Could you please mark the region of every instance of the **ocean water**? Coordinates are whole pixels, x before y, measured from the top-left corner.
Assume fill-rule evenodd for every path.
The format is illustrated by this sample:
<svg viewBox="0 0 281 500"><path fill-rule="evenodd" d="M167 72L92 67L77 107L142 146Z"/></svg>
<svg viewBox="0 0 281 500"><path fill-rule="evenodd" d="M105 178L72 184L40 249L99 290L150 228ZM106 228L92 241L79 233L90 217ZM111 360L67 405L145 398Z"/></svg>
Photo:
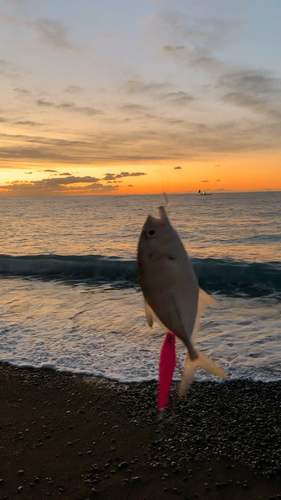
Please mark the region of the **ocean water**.
<svg viewBox="0 0 281 500"><path fill-rule="evenodd" d="M157 379L159 355L165 332L158 326L151 328L147 325L143 309L143 300L137 278L136 249L141 228L148 213L157 214L159 205L164 203L163 196L156 195L127 196L0 198L0 361L20 366L28 366L95 375L125 382ZM201 287L217 298L217 307L207 309L202 318L196 346L209 355L233 377L268 381L281 379L281 192L259 193L222 193L204 197L193 194L169 195L168 211L171 222L180 235L192 260ZM178 367L174 378L179 379L186 355L186 347L178 340L177 347ZM212 379L211 375L198 371L197 380Z"/></svg>

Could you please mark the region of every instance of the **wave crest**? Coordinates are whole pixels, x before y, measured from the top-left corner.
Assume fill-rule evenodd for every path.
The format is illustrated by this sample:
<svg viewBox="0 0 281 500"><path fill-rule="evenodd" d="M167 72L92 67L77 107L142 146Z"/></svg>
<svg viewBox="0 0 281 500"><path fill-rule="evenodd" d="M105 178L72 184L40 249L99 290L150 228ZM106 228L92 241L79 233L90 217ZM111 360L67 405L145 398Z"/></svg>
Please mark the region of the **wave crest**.
<svg viewBox="0 0 281 500"><path fill-rule="evenodd" d="M108 257L99 255L73 256L63 256L52 254L50 255L40 255L18 256L0 255L0 275L5 276L34 277L45 279L56 279L70 281L84 281L117 283L122 282L127 285L136 286L138 282L136 260L128 260L115 257ZM245 294L253 296L265 295L272 293L281 293L281 262L250 262L208 258L208 259L193 258L193 265L201 287L206 290L220 293Z"/></svg>

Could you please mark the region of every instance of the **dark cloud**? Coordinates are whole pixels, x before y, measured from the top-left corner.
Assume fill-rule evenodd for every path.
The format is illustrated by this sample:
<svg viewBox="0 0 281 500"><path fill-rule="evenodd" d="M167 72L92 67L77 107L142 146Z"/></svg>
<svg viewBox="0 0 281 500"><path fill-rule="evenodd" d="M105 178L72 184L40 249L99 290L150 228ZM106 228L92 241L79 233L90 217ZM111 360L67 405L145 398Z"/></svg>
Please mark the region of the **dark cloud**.
<svg viewBox="0 0 281 500"><path fill-rule="evenodd" d="M134 186L130 184L126 187L130 187L130 188L134 187Z"/></svg>
<svg viewBox="0 0 281 500"><path fill-rule="evenodd" d="M42 125L40 123L28 120L24 120L26 121L18 121L14 123L17 125L29 126L33 127Z"/></svg>
<svg viewBox="0 0 281 500"><path fill-rule="evenodd" d="M208 183L210 181L208 180L201 180L202 183Z"/></svg>
<svg viewBox="0 0 281 500"><path fill-rule="evenodd" d="M82 106L78 106L73 103L72 103L65 102L54 106L59 109L63 109L72 111L88 115L90 116L103 113L103 112L92 107L88 106L84 107Z"/></svg>
<svg viewBox="0 0 281 500"><path fill-rule="evenodd" d="M187 53L187 64L192 67L196 69L201 69L212 73L215 72L215 73L224 70L226 66L223 62L218 59L210 54L208 50L200 50L197 47Z"/></svg>
<svg viewBox="0 0 281 500"><path fill-rule="evenodd" d="M158 33L168 39L172 40L176 39L185 40L190 47L211 48L211 49L224 48L226 41L234 39L237 37L238 28L242 27L242 23L234 19L220 19L219 16L198 17L192 21L192 16L186 15L177 11L173 12L160 13L153 16L150 20L150 27L153 34ZM177 46L181 49L181 44Z"/></svg>
<svg viewBox="0 0 281 500"><path fill-rule="evenodd" d="M138 104L125 104L127 105L123 105L120 109L123 111L133 113L145 113L147 110L148 109L147 106L145 106Z"/></svg>
<svg viewBox="0 0 281 500"><path fill-rule="evenodd" d="M129 117L128 116L123 120L121 120L125 123L127 122L131 122L136 123L139 119L143 125L144 119L146 123L154 121L160 122L161 121L163 123L168 120L170 124L171 119L169 118L164 117L162 113L158 114L153 112L147 112L147 110L152 109L147 106L135 105L129 106L125 105L125 109L123 109L124 112L128 111ZM159 99L159 96L155 96L155 98Z"/></svg>
<svg viewBox="0 0 281 500"><path fill-rule="evenodd" d="M130 175L128 172L122 172L122 173L115 175L115 179L123 177L126 177Z"/></svg>
<svg viewBox="0 0 281 500"><path fill-rule="evenodd" d="M217 179L217 182L220 182L220 179Z"/></svg>
<svg viewBox="0 0 281 500"><path fill-rule="evenodd" d="M107 173L106 175L105 173L104 180L111 181L114 179L115 179L115 174L109 173Z"/></svg>
<svg viewBox="0 0 281 500"><path fill-rule="evenodd" d="M76 94L82 91L83 89L82 87L75 85L69 85L65 90L65 92L72 94Z"/></svg>
<svg viewBox="0 0 281 500"><path fill-rule="evenodd" d="M173 168L176 170L180 170L183 168L181 166L177 166Z"/></svg>
<svg viewBox="0 0 281 500"><path fill-rule="evenodd" d="M69 176L62 178L49 178L38 181L14 181L0 186L0 191L2 195L46 195L57 195L61 194L65 195L70 194L93 194L103 192L108 192L119 189L119 186L107 186L99 182L99 179L91 176L86 176L82 177L76 176Z"/></svg>
<svg viewBox="0 0 281 500"><path fill-rule="evenodd" d="M194 96L188 93L181 91L177 91L179 92L173 92L165 94L162 95L162 99L163 99L172 104L176 104L181 106L191 102L195 100Z"/></svg>
<svg viewBox="0 0 281 500"><path fill-rule="evenodd" d="M131 173L127 172L122 172L119 174L106 173L103 179L103 180L110 181L115 181L116 183L116 179L127 177L135 177L140 176L147 175L147 173L141 172L135 172Z"/></svg>
<svg viewBox="0 0 281 500"><path fill-rule="evenodd" d="M38 18L34 20L27 20L17 12L17 15L12 15L8 16L3 13L1 17L6 23L12 26L16 26L18 31L22 28L32 30L36 34L38 39L45 45L55 50L59 50L65 52L81 52L82 46L77 43L72 42L69 35L73 33L74 30L66 26L56 19L44 18ZM27 2L23 2L27 5Z"/></svg>
<svg viewBox="0 0 281 500"><path fill-rule="evenodd" d="M43 172L47 172L51 173L58 172L57 170L47 169L41 170Z"/></svg>
<svg viewBox="0 0 281 500"><path fill-rule="evenodd" d="M227 92L222 95L222 100L226 102L265 116L265 117L276 120L281 120L281 79L273 77L271 73L260 70L243 69L241 70L224 74L220 79L217 87Z"/></svg>
<svg viewBox="0 0 281 500"><path fill-rule="evenodd" d="M187 48L183 45L166 45L162 47L163 54L164 53L170 53L175 54L176 52L185 50Z"/></svg>
<svg viewBox="0 0 281 500"><path fill-rule="evenodd" d="M78 106L73 103L69 102L65 102L57 104L53 102L47 101L44 99L39 99L35 101L37 105L44 107L52 107L56 109L58 109L76 112L91 116L102 113L103 112L92 107L86 106L88 107Z"/></svg>
<svg viewBox="0 0 281 500"><path fill-rule="evenodd" d="M159 30L161 36L165 35L165 40L180 40L184 42L180 44L167 44L162 47L162 53L167 56L172 57L175 61L186 65L204 69L210 71L218 70L226 66L214 56L215 49L224 49L226 41L233 40L237 37L238 28L242 28L242 22L232 19L219 19L219 17L199 17L191 22L191 17L177 12L172 12L154 16L152 20L153 31Z"/></svg>
<svg viewBox="0 0 281 500"><path fill-rule="evenodd" d="M139 93L141 94L145 93L149 93L161 90L166 88L170 85L169 84L165 82L145 82L138 80L129 80L123 84L123 89L129 94L135 94Z"/></svg>
<svg viewBox="0 0 281 500"><path fill-rule="evenodd" d="M215 51L223 49L228 41L236 40L238 29L242 27L242 23L234 19L220 19L219 16L198 17L192 20L192 16L185 15L178 12L171 12L155 15L151 20L151 28L153 27L153 35L158 32L162 40L166 40L172 42L176 40L184 43L167 43L162 46L162 54L183 65L204 70L213 73L224 69L227 65L215 57Z"/></svg>
<svg viewBox="0 0 281 500"><path fill-rule="evenodd" d="M29 172L25 172L25 174L32 174L34 172L31 171Z"/></svg>
<svg viewBox="0 0 281 500"><path fill-rule="evenodd" d="M147 139L150 143L150 137L136 132L132 134L125 133L109 134L100 133L94 136L86 136L84 140L67 140L38 136L0 134L0 162L15 161L47 161L48 164L57 162L77 165L86 164L105 164L109 161L113 162L117 164L121 161L128 163L139 161L146 159L153 160L159 158L159 154L164 158L163 152L148 151L144 150L144 146Z"/></svg>
<svg viewBox="0 0 281 500"><path fill-rule="evenodd" d="M251 94L257 94L263 96L271 96L276 94L279 95L281 88L281 79L276 78L272 76L270 72L259 70L243 69L238 71L230 73L225 74L220 80L220 84L227 87L230 87L239 92L243 92Z"/></svg>
<svg viewBox="0 0 281 500"><path fill-rule="evenodd" d="M61 173L58 175L65 176L69 176L72 174L68 172L63 172L65 173Z"/></svg>
<svg viewBox="0 0 281 500"><path fill-rule="evenodd" d="M69 33L69 29L60 22L58 20L42 18L40 18L32 23L28 23L29 26L35 29L39 38L41 42L56 50L68 51L72 51L76 52L81 51L81 47L76 44L72 43L68 38Z"/></svg>
<svg viewBox="0 0 281 500"><path fill-rule="evenodd" d="M99 181L101 179L90 176L78 177L80 176L67 176L63 178L52 178L44 179L40 181L34 181L33 185L34 183L36 186L51 187L49 188L56 186L65 186L69 184L86 183L95 183Z"/></svg>
<svg viewBox="0 0 281 500"><path fill-rule="evenodd" d="M225 64L218 59L212 55L208 49L202 49L196 46L189 49L184 46L177 46L167 45L162 47L162 54L169 57L173 58L174 61L182 65L194 68L195 69L201 69L212 73L224 70L226 68L226 64Z"/></svg>
<svg viewBox="0 0 281 500"><path fill-rule="evenodd" d="M9 62L10 61L4 59L0 59L0 75L2 75L11 78L18 78L19 76L19 68L13 64Z"/></svg>
<svg viewBox="0 0 281 500"><path fill-rule="evenodd" d="M130 177L135 177L147 175L147 173L141 172L135 172L131 173L127 172L122 172L119 174L115 175L116 180L117 178Z"/></svg>
<svg viewBox="0 0 281 500"><path fill-rule="evenodd" d="M82 134L77 139L71 140L39 135L17 134L0 134L0 166L29 162L31 167L33 163L44 162L49 166L66 163L65 171L69 171L70 165L92 165L123 164L130 165L147 161L174 161L176 165L187 159L193 159L207 157L210 153L249 152L280 150L280 142L281 124L276 121L264 122L256 122L246 119L210 125L203 123L192 123L185 120L176 121L172 118L158 116L152 122L148 121L145 128L137 127L119 127L113 126L111 131Z"/></svg>
<svg viewBox="0 0 281 500"><path fill-rule="evenodd" d="M8 121L9 120L3 117L0 117L0 123L4 123Z"/></svg>
<svg viewBox="0 0 281 500"><path fill-rule="evenodd" d="M10 67L10 63L6 60L0 59L0 73L2 73L2 74L7 72L8 68Z"/></svg>
<svg viewBox="0 0 281 500"><path fill-rule="evenodd" d="M15 88L15 90L14 88L15 92L21 96L27 96L31 94L29 90L22 88Z"/></svg>
<svg viewBox="0 0 281 500"><path fill-rule="evenodd" d="M38 106L43 106L47 107L49 106L53 106L55 107L56 105L54 103L46 101L47 100L42 99L38 99L37 101L36 99L36 104L40 105Z"/></svg>

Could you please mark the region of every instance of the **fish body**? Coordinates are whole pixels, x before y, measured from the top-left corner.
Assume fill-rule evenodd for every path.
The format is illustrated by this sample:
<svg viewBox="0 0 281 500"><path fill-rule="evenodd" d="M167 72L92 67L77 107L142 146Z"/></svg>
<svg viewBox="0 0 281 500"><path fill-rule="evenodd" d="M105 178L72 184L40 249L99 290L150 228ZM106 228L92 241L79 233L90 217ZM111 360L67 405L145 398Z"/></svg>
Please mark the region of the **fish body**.
<svg viewBox="0 0 281 500"><path fill-rule="evenodd" d="M180 237L170 223L164 207L159 207L160 215L158 219L149 215L146 220L142 229L138 246L138 261L139 279L145 301L145 309L148 322L152 327L154 319L182 340L186 346L189 354L180 386L180 394L184 394L190 385L198 367L204 368L214 374L225 378L226 374L206 356L195 349L193 342L194 337L198 329L200 316L205 307L215 303L215 300L200 288L192 265Z"/></svg>

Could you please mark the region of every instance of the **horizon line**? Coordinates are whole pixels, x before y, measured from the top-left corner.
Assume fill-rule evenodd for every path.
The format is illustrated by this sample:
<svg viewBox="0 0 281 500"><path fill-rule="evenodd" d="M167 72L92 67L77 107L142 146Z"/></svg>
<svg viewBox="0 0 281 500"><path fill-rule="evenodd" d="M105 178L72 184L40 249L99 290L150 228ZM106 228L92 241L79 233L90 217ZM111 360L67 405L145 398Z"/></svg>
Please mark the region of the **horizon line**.
<svg viewBox="0 0 281 500"><path fill-rule="evenodd" d="M35 194L18 195L10 194L6 194L4 195L0 193L0 198L26 198L61 197L63 198L68 197L98 197L102 196L106 197L111 196L148 196L163 195L163 192L147 193L115 193L109 194L96 193L90 194L41 194L43 195ZM233 190L213 191L209 189L207 190L212 192L210 194L224 194L247 193L272 193L281 192L281 189L272 189L267 188L267 189L240 190ZM198 190L194 191L176 192L169 192L168 195L194 195L198 194Z"/></svg>

